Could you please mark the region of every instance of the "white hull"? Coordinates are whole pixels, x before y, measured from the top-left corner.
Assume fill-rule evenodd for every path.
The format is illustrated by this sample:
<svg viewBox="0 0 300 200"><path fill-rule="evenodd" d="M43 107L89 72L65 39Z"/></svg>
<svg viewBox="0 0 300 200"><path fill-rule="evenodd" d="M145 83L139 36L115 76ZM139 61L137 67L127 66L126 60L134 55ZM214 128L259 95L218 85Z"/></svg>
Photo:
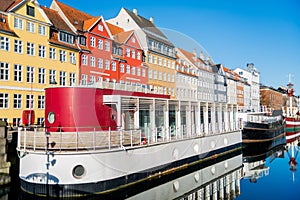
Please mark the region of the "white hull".
<svg viewBox="0 0 300 200"><path fill-rule="evenodd" d="M21 185L24 190L30 192L35 185L46 186L53 186L58 185L62 187L58 191L66 195L75 195L72 193L65 194L65 190L70 186L76 186L78 183L80 186L89 185L80 192L87 193L99 193L117 189L141 180L144 180L159 173L164 173L171 170L175 171L183 166L196 162L208 156L213 157L221 154L227 151L233 151L241 148L241 142L242 140L240 130L235 132L225 133L209 136L179 140L170 142L165 142L128 148L121 148L104 151L98 151L90 150L74 152L68 152L60 151L47 153L39 151L29 151L23 152L22 149L18 149L21 156L20 161L20 173ZM73 173L74 167L80 165L84 168L83 175L79 177L74 177ZM92 189L89 184L97 183L101 186ZM35 190L36 193L44 194L46 191L39 191ZM54 196L53 195L50 188L50 196Z"/></svg>

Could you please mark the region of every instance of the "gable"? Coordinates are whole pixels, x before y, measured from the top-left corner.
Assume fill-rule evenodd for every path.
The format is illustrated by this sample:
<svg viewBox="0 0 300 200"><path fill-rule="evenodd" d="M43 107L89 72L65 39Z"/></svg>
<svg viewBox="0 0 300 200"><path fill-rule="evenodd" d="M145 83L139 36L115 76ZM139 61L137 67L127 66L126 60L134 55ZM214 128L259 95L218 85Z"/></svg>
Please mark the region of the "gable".
<svg viewBox="0 0 300 200"><path fill-rule="evenodd" d="M95 34L97 34L108 38L112 38L111 37L109 30L106 25L102 17L100 19L98 18L97 17L98 21L94 21L94 23L90 25L89 31Z"/></svg>
<svg viewBox="0 0 300 200"><path fill-rule="evenodd" d="M138 49L141 49L141 46L138 40L138 39L134 33L134 31L128 38L126 42L125 43L126 45L134 47Z"/></svg>
<svg viewBox="0 0 300 200"><path fill-rule="evenodd" d="M10 11L15 13L26 17L32 19L36 21L37 20L41 22L52 24L42 9L37 2L33 1L20 1L20 3L16 5L10 7L9 10Z"/></svg>

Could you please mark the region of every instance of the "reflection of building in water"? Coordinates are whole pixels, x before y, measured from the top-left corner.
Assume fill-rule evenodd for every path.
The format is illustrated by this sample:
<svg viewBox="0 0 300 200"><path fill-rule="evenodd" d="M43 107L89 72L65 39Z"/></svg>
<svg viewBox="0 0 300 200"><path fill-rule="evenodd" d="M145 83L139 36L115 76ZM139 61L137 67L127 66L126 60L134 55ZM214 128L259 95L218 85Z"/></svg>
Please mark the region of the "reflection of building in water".
<svg viewBox="0 0 300 200"><path fill-rule="evenodd" d="M244 163L243 172L243 178L247 178L250 179L250 182L256 183L258 179L269 175L269 170L270 168L265 166L265 160L261 160L259 161L247 163Z"/></svg>
<svg viewBox="0 0 300 200"><path fill-rule="evenodd" d="M197 190L185 195L180 199L197 200L218 200L229 199L233 199L240 195L240 182L242 170L238 169L236 170L216 179Z"/></svg>
<svg viewBox="0 0 300 200"><path fill-rule="evenodd" d="M201 169L194 171L190 172L186 175L183 175L173 179L163 184L156 186L148 190L144 191L129 198L130 200L145 199L168 199L211 200L233 199L237 197L240 193L240 181L242 174L242 155L240 151L240 154L237 154L220 158L216 158L214 162L209 161L205 161L200 164Z"/></svg>

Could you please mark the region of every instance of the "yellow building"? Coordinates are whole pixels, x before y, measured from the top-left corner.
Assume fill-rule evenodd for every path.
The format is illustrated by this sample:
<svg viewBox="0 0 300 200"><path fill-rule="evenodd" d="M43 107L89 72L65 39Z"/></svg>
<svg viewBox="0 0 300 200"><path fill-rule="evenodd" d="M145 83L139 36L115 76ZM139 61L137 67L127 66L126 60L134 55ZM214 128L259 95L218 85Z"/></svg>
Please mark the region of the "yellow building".
<svg viewBox="0 0 300 200"><path fill-rule="evenodd" d="M135 30L140 43L146 55L145 64L149 67L148 72L148 84L150 88L158 93L163 94L167 94L171 95L171 98L176 98L176 80L175 78L176 74L175 65L176 61L175 48L172 43L154 23L154 19L152 17L148 20L145 18L139 15L137 9L135 9L132 11L122 8L116 17L108 20L108 22L121 27L126 31Z"/></svg>
<svg viewBox="0 0 300 200"><path fill-rule="evenodd" d="M75 36L67 31L59 31L63 34L53 34L53 30L57 30L52 22L48 17L42 7L39 6L38 2L29 0L23 1L6 0L1 2L0 11L1 20L0 21L0 38L1 42L0 51L0 119L6 120L10 125L14 125L18 124L21 118L23 110L35 110L35 124L41 124L44 119L44 106L45 99L44 92L44 88L49 87L53 84L64 85L76 84L77 80L76 76L78 73L78 61L79 51L75 44Z"/></svg>

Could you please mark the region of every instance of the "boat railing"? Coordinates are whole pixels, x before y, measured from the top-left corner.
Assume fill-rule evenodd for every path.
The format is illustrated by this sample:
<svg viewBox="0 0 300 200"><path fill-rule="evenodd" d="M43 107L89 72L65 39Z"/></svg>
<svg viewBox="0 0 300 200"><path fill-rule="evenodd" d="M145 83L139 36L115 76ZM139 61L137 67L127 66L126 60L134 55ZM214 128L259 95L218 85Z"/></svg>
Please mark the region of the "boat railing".
<svg viewBox="0 0 300 200"><path fill-rule="evenodd" d="M41 150L62 151L98 150L109 150L115 148L133 147L153 144L163 142L170 142L176 140L213 135L222 133L219 128L219 124L215 124L215 128L210 122L208 132L205 131L204 124L188 126L184 125L179 126L161 127L156 127L153 129L149 127L141 129L124 130L118 127L113 128L109 127L105 129L98 127L77 127L71 131L71 127L59 127L50 129L46 127L18 127L18 148L26 151L30 150L35 151Z"/></svg>

